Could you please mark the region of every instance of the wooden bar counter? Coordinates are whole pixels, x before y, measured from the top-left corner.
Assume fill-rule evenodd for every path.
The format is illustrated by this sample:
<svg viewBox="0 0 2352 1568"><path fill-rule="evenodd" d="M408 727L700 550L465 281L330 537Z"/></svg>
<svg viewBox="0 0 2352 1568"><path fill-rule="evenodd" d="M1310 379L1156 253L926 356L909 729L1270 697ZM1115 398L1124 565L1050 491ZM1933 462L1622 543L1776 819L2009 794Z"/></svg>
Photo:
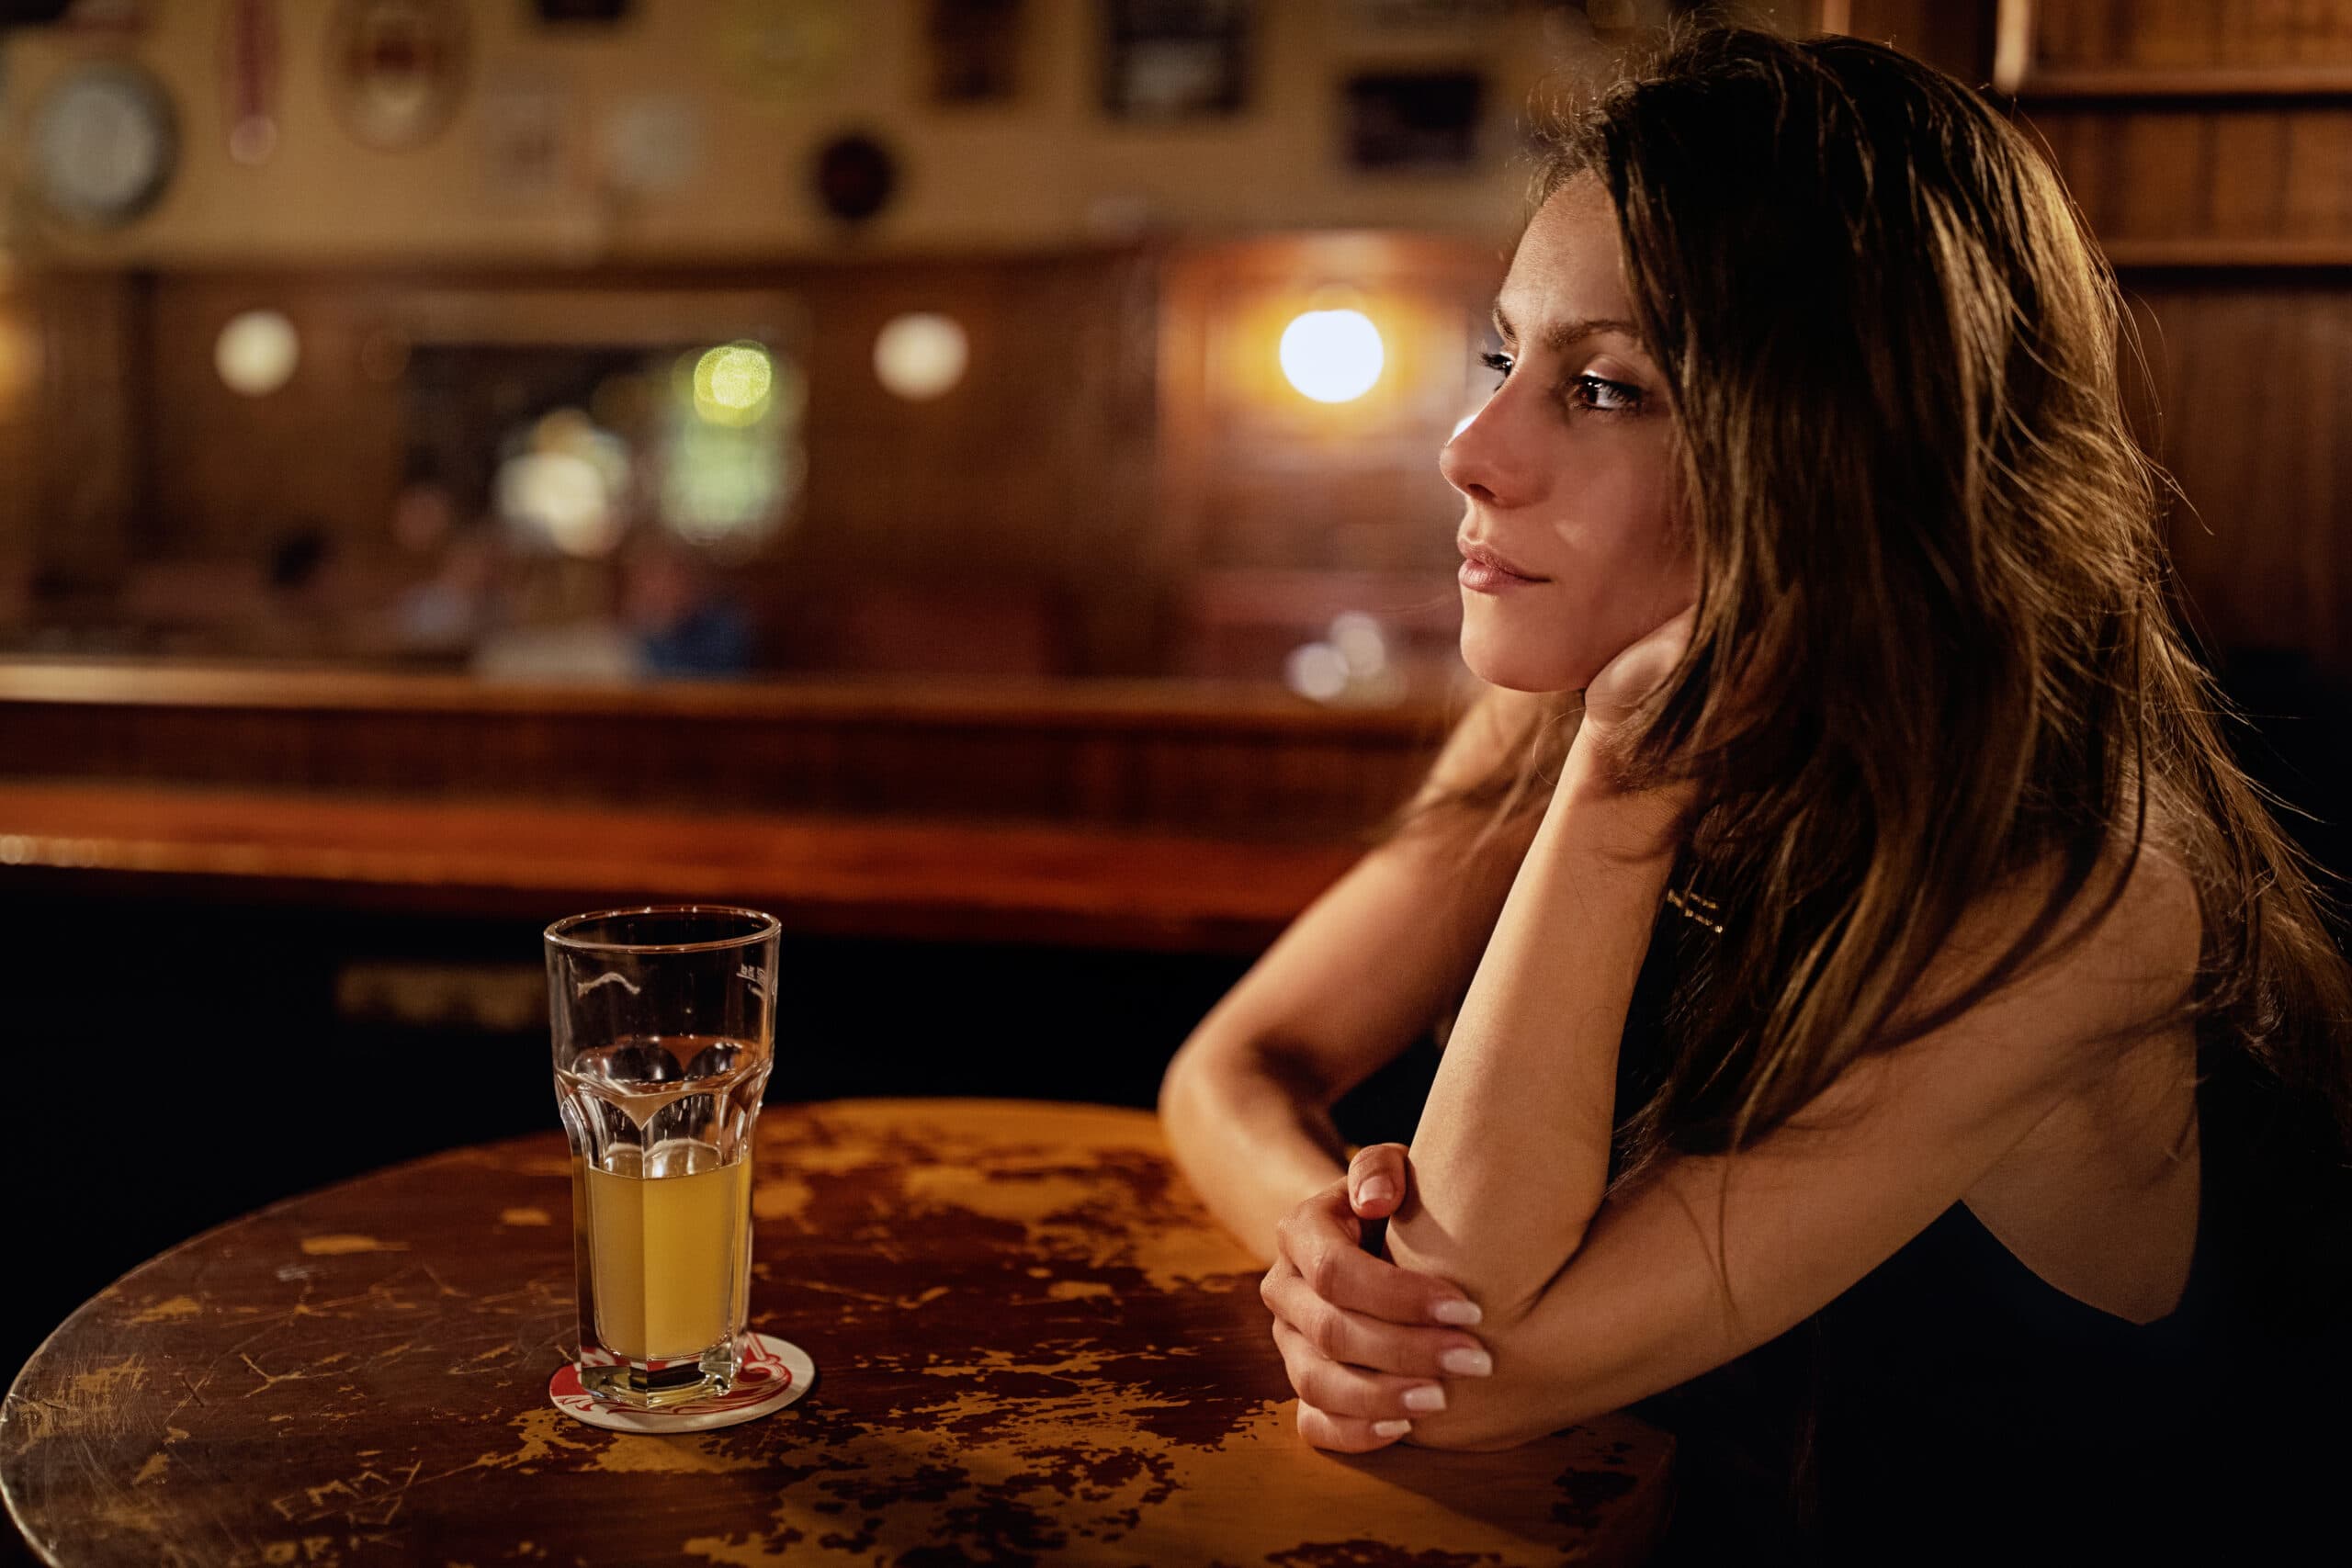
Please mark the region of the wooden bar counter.
<svg viewBox="0 0 2352 1568"><path fill-rule="evenodd" d="M474 917L674 901L732 902L772 910L796 933L1248 954L1262 949L1359 852L1351 844L1287 844L999 822L900 821L569 805L322 798L276 792L0 783L0 896L34 897L46 888Z"/></svg>
<svg viewBox="0 0 2352 1568"><path fill-rule="evenodd" d="M1447 722L1443 705L1327 709L1267 688L1159 682L1009 682L855 681L524 688L423 673L0 661L0 896L55 890L447 916L503 916L641 901L719 898L769 908L799 933L1239 954L1257 952L1344 869L1419 776Z"/></svg>
<svg viewBox="0 0 2352 1568"><path fill-rule="evenodd" d="M1443 735L1453 706L1434 699L1380 708L1322 707L1272 686L1184 681L986 681L892 678L646 683L616 686L507 685L457 676L348 670L193 667L160 661L96 663L0 660L0 779L49 782L99 780L401 798L514 798L719 810L1033 821L1250 839L1327 839L1375 824L1410 792Z"/></svg>

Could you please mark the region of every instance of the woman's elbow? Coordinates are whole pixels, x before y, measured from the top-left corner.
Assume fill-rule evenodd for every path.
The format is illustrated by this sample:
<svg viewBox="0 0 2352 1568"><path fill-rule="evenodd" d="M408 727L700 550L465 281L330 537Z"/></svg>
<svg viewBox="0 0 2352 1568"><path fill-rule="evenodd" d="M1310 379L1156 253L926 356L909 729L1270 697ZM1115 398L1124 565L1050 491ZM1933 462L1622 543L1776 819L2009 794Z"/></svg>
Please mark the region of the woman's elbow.
<svg viewBox="0 0 2352 1568"><path fill-rule="evenodd" d="M1230 1077L1230 1065L1221 1059L1228 1053L1217 1051L1197 1032L1173 1055L1163 1073L1157 1098L1157 1114L1162 1127L1171 1137L1180 1138L1206 1114L1214 1115L1207 1102L1216 1100L1220 1079Z"/></svg>
<svg viewBox="0 0 2352 1568"><path fill-rule="evenodd" d="M1449 1385L1449 1407L1444 1411L1415 1416L1412 1427L1401 1441L1416 1447L1449 1451L1487 1452L1511 1449L1532 1442L1572 1423L1507 1407L1499 1401L1463 1397L1454 1385Z"/></svg>
<svg viewBox="0 0 2352 1568"><path fill-rule="evenodd" d="M1400 1441L1413 1447L1455 1452L1490 1452L1519 1447L1543 1433L1521 1430L1517 1427L1495 1427L1473 1416L1451 1410L1416 1416L1411 1429Z"/></svg>
<svg viewBox="0 0 2352 1568"><path fill-rule="evenodd" d="M1611 1406L1577 1385L1548 1380L1536 1383L1511 1381L1512 1359L1501 1350L1496 1354L1497 1373L1487 1379L1453 1378L1445 1380L1446 1409L1415 1417L1413 1427L1403 1440L1414 1446L1454 1451L1492 1451L1518 1447L1607 1413Z"/></svg>

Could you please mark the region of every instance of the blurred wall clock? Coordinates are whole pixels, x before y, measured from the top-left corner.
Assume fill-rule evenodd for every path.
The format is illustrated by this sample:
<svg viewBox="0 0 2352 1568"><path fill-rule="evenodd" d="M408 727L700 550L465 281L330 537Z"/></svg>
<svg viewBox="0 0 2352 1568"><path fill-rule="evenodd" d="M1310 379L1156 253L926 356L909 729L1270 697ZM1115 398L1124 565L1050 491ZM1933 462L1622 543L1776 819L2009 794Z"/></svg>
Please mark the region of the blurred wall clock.
<svg viewBox="0 0 2352 1568"><path fill-rule="evenodd" d="M456 0L340 0L328 31L326 73L339 118L354 140L379 150L401 151L423 145L437 135L454 115L465 85L469 39L466 8Z"/></svg>
<svg viewBox="0 0 2352 1568"><path fill-rule="evenodd" d="M870 135L852 131L831 139L818 150L812 172L812 186L820 205L831 217L850 224L862 223L882 212L894 197L899 181L898 161L887 146Z"/></svg>
<svg viewBox="0 0 2352 1568"><path fill-rule="evenodd" d="M158 201L176 168L178 137L172 104L156 78L129 62L111 62L77 66L56 84L34 109L28 139L30 183L44 207L62 220L93 228L114 228L139 219Z"/></svg>

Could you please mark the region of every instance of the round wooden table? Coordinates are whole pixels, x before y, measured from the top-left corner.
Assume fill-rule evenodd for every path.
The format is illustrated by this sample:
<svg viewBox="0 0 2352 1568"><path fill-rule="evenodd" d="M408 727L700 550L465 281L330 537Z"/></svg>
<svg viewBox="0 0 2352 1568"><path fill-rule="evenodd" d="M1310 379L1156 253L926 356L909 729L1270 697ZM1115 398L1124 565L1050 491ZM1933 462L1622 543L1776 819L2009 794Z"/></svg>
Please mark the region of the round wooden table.
<svg viewBox="0 0 2352 1568"><path fill-rule="evenodd" d="M58 1564L752 1564L775 1562L1378 1564L1639 1562L1663 1522L1670 1439L1631 1418L1609 1418L1503 1454L1453 1454L1404 1448L1347 1459L1303 1444L1249 1258L1217 1229L1169 1162L1154 1119L1139 1111L1007 1101L870 1100L767 1108L757 1138L752 1323L806 1347L820 1369L812 1392L782 1413L691 1437L620 1435L579 1425L549 1405L545 1387L575 1334L568 1157L560 1133L451 1152L289 1201L203 1235L133 1271L75 1313L24 1368L0 1413L0 1484L16 1524Z"/></svg>

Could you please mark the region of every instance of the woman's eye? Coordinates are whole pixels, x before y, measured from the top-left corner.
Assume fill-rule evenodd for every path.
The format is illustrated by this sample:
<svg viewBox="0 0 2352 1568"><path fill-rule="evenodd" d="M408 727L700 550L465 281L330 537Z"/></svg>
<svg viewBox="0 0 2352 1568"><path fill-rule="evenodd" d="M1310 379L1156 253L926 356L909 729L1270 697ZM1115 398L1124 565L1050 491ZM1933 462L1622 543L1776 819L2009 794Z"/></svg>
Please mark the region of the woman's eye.
<svg viewBox="0 0 2352 1568"><path fill-rule="evenodd" d="M1639 412L1645 397L1639 388L1586 373L1571 378L1566 389L1572 405L1605 413L1632 413ZM1479 362L1507 382L1516 366L1513 357L1507 353L1488 351L1479 355Z"/></svg>
<svg viewBox="0 0 2352 1568"><path fill-rule="evenodd" d="M1637 412L1642 401L1642 394L1639 389L1589 374L1577 377L1572 385L1574 400L1580 406L1605 412Z"/></svg>

